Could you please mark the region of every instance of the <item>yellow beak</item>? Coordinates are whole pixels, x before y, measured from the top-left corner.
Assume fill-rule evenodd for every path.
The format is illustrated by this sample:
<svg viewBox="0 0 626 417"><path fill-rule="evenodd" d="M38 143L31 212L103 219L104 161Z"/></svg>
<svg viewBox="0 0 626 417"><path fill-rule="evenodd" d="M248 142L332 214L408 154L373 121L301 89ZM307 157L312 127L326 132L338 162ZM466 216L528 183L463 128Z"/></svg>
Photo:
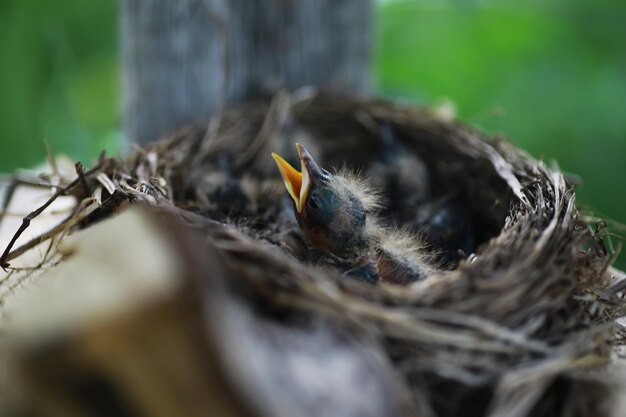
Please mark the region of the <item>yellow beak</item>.
<svg viewBox="0 0 626 417"><path fill-rule="evenodd" d="M289 193L295 204L297 213L301 213L310 187L310 177L306 165L302 157L304 152L306 152L305 148L300 144L296 144L301 161L301 168L302 172L298 171L293 167L284 159L274 152L272 156L275 161Z"/></svg>

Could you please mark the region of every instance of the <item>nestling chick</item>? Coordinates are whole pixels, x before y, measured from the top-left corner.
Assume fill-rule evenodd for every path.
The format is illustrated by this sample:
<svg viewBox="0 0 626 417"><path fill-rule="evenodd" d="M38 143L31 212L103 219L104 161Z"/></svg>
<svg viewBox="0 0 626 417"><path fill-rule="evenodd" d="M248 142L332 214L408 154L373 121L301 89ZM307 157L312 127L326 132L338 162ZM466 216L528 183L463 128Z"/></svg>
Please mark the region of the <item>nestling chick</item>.
<svg viewBox="0 0 626 417"><path fill-rule="evenodd" d="M301 144L296 144L301 164L301 173L277 154L272 154L291 198L298 223L307 242L332 262L342 267L347 274L369 282L381 281L402 284L426 278L432 270L421 253L419 242L415 237L382 227L377 222L373 212L379 207L377 193L354 176L344 173L332 174L320 167L305 148Z"/></svg>

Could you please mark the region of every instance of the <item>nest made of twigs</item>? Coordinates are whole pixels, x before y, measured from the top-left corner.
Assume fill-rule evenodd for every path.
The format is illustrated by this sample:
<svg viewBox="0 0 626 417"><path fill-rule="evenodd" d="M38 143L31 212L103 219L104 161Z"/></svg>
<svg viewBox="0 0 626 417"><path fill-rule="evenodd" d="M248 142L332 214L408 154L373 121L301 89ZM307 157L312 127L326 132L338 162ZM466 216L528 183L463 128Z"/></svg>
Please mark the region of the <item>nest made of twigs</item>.
<svg viewBox="0 0 626 417"><path fill-rule="evenodd" d="M418 110L385 102L320 95L277 94L272 100L255 102L221 112L206 125L190 127L146 149L139 149L123 161L102 158L95 168L85 173L83 191L99 189L98 208L80 220L83 227L115 211L122 202L139 202L171 212L201 232L220 267L199 275L206 281L219 281L229 294L249 306L251 313L279 323L309 323L312 317L370 339L394 365L397 388L411 393L408 415L442 416L481 415L500 416L599 415L611 385L594 373L609 363L613 344L617 342L614 320L623 314L623 301L609 288L608 255L597 232L580 218L572 188L557 169L550 169L503 140L485 136L434 111ZM426 164L430 200L450 192L458 194L470 216L477 244L475 254L465 254L459 264L412 286L368 285L344 279L336 270L315 264L306 255L307 249L292 238L298 231L270 155L273 150L287 154L295 141L310 144L323 166L347 165L369 174L385 142L380 128L391 129L398 143Z"/></svg>

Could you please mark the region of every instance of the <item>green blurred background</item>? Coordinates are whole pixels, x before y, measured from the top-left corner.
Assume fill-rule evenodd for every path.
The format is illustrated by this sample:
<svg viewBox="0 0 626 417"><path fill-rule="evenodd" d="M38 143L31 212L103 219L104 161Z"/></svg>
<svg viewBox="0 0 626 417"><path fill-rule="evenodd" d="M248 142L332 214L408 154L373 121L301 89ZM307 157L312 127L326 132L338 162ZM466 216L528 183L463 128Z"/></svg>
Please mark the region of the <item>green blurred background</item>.
<svg viewBox="0 0 626 417"><path fill-rule="evenodd" d="M434 105L449 102L454 104L461 119L493 134L503 134L538 158L557 161L564 171L578 174L583 181L578 193L580 206L598 215L626 224L626 101L626 2L619 0L527 0L491 1L379 0L377 4L377 21L375 71L377 92L412 103ZM53 149L85 162L94 159L102 148L115 154L119 143L119 64L115 1L35 0L1 0L0 9L0 173L42 162L44 153L43 141L47 138Z"/></svg>

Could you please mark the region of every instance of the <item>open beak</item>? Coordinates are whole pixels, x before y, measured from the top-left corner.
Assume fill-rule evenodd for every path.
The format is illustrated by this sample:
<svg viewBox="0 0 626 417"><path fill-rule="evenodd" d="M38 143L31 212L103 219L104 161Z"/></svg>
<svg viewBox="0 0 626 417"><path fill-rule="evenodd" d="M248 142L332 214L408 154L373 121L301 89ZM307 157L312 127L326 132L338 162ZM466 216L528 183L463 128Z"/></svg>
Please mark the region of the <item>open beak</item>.
<svg viewBox="0 0 626 417"><path fill-rule="evenodd" d="M297 212L301 213L306 201L307 196L312 182L312 177L319 175L322 171L303 145L296 143L297 148L301 164L301 172L298 171L285 160L276 153L271 154L276 163L289 193L295 204Z"/></svg>

